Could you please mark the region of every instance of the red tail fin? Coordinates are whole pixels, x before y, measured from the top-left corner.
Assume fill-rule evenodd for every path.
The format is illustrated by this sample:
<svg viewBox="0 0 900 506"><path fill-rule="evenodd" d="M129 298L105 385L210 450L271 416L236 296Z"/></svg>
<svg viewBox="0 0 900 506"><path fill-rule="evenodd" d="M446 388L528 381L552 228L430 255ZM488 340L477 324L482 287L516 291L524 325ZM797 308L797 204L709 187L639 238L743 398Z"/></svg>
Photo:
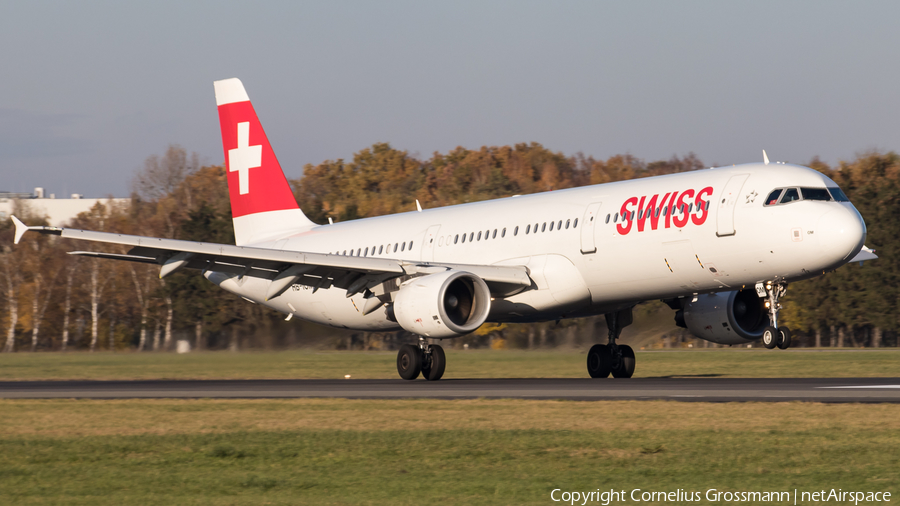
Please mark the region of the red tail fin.
<svg viewBox="0 0 900 506"><path fill-rule="evenodd" d="M234 78L214 82L221 129L236 241L237 245L274 240L315 226L300 210L285 176L240 80Z"/></svg>

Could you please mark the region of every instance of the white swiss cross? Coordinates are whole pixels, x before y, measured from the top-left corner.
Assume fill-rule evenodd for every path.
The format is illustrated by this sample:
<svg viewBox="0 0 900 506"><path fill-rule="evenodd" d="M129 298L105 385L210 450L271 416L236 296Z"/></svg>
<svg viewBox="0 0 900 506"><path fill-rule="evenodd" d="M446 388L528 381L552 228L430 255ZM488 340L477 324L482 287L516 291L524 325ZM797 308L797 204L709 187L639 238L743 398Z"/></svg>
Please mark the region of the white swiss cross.
<svg viewBox="0 0 900 506"><path fill-rule="evenodd" d="M250 122L242 122L237 124L237 148L229 150L229 172L237 171L239 174L239 194L243 195L249 193L249 169L261 167L261 163L262 145L249 146L249 136Z"/></svg>

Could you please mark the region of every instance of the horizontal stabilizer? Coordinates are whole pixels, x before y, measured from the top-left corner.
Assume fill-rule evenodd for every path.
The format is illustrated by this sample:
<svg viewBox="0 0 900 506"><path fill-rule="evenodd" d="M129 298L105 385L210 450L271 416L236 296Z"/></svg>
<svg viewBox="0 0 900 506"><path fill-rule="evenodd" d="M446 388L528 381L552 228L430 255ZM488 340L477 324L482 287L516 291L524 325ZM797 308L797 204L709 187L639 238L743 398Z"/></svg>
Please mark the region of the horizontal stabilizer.
<svg viewBox="0 0 900 506"><path fill-rule="evenodd" d="M878 256L874 254L875 249L871 249L865 246L863 246L861 250L849 262L861 262L869 260L873 260L878 258Z"/></svg>

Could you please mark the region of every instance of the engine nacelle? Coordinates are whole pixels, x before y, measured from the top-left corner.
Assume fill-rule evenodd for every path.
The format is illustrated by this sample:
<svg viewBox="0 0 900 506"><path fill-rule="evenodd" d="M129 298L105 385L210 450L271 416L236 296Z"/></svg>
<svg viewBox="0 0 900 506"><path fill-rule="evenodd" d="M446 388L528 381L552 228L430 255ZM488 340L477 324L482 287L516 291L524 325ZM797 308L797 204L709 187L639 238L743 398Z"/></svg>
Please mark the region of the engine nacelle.
<svg viewBox="0 0 900 506"><path fill-rule="evenodd" d="M456 337L473 331L483 324L489 314L491 301L490 292L485 282L479 277L467 272L455 270L447 271L414 278L404 283L394 297L393 313L400 326L410 332L427 337L440 338Z"/></svg>
<svg viewBox="0 0 900 506"><path fill-rule="evenodd" d="M695 301L688 300L683 306L683 318L685 326L697 337L720 344L740 344L760 339L766 326L770 325L764 299L760 298L753 288L745 290L698 295ZM680 317L676 314L676 320Z"/></svg>

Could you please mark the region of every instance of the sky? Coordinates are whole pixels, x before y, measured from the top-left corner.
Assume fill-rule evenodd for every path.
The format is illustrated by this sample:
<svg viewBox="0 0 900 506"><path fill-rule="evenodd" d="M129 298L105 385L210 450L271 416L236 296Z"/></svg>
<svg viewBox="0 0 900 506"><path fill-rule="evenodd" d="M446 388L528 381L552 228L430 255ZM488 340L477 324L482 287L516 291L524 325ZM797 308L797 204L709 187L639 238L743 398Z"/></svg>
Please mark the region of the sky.
<svg viewBox="0 0 900 506"><path fill-rule="evenodd" d="M765 148L772 160L806 163L816 155L832 165L869 150L900 150L900 29L900 2L782 2L674 2L386 1L370 2L234 1L74 2L32 0L0 4L0 191L29 191L39 186L59 196L80 193L87 197L128 196L131 181L149 155L162 155L172 143L199 154L203 164L222 164L223 158L212 81L233 77L241 78L288 178L300 177L304 165L351 156L379 141L424 159L453 149L535 142L570 156L578 152L601 159L626 152L649 162L694 152L708 166L760 161Z"/></svg>

